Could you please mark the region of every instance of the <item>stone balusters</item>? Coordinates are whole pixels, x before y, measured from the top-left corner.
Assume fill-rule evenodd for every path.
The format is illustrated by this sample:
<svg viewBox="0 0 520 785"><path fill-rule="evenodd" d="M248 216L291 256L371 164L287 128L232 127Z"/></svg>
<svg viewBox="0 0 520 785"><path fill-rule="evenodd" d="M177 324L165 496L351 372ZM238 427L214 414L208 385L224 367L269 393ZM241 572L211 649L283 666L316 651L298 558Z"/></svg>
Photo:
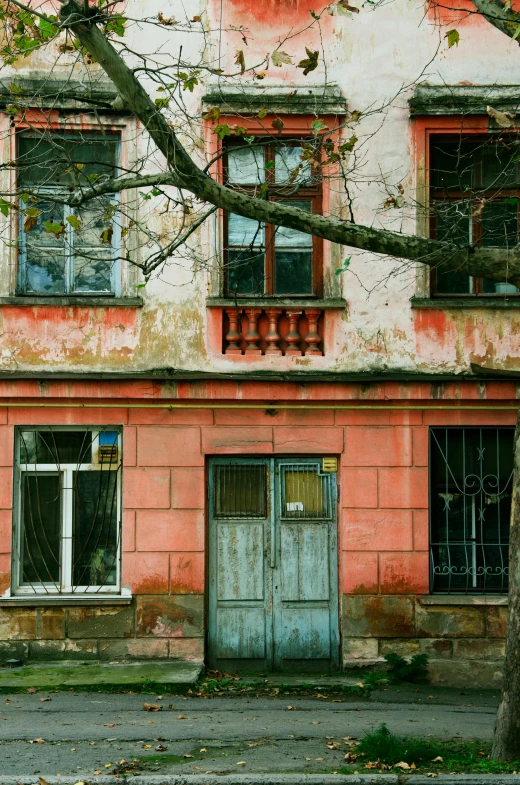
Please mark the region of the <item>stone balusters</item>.
<svg viewBox="0 0 520 785"><path fill-rule="evenodd" d="M287 311L287 316L289 320L289 330L285 338L288 345L285 352L285 356L301 356L302 352L299 345L301 341L301 337L298 328L299 319L303 311L299 310L293 311Z"/></svg>
<svg viewBox="0 0 520 785"><path fill-rule="evenodd" d="M276 307L237 307L224 309L229 323L225 336L226 345L224 351L226 355L260 356L264 355L277 356L322 356L321 339L318 329L318 322L323 313L322 309L312 308L306 310ZM302 314L306 317L308 328L307 335L302 335ZM244 335L242 319L244 312L247 317L248 327ZM284 315L288 319L281 321ZM245 342L247 348L243 348Z"/></svg>
<svg viewBox="0 0 520 785"><path fill-rule="evenodd" d="M248 331L244 337L248 347L245 350L245 354L249 356L254 355L261 355L262 353L261 348L257 345L260 338L257 328L258 317L260 316L261 310L260 308L246 308L245 310L248 320Z"/></svg>
<svg viewBox="0 0 520 785"><path fill-rule="evenodd" d="M318 345L321 339L320 338L317 327L317 323L322 311L318 309L305 309L305 314L308 321L308 332L306 338L307 348L305 352L306 356L312 355L313 356L321 356L322 352Z"/></svg>
<svg viewBox="0 0 520 785"><path fill-rule="evenodd" d="M265 339L268 345L265 351L265 355L281 355L282 352L278 345L280 338L278 331L278 320L281 315L282 311L280 308L271 308L264 310L268 318L268 331L265 337Z"/></svg>
<svg viewBox="0 0 520 785"><path fill-rule="evenodd" d="M237 328L241 320L242 309L232 308L224 310L229 320L229 328L225 337L227 344L225 349L225 353L231 355L241 355L242 351L240 344L242 337L241 332L239 332Z"/></svg>

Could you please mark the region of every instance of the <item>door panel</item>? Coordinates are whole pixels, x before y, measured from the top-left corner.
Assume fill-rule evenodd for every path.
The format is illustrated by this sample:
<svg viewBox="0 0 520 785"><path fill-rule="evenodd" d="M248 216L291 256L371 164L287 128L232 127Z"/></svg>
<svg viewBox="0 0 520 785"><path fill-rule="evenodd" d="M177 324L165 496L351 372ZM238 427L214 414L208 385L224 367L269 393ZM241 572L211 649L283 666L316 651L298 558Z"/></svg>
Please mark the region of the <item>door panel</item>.
<svg viewBox="0 0 520 785"><path fill-rule="evenodd" d="M255 522L240 523L218 522L218 600L263 600L265 583L264 572L264 524Z"/></svg>
<svg viewBox="0 0 520 785"><path fill-rule="evenodd" d="M209 665L223 669L257 668L264 669L324 669L337 667L339 654L337 564L336 475L321 472L321 459L214 459L210 466L210 521Z"/></svg>

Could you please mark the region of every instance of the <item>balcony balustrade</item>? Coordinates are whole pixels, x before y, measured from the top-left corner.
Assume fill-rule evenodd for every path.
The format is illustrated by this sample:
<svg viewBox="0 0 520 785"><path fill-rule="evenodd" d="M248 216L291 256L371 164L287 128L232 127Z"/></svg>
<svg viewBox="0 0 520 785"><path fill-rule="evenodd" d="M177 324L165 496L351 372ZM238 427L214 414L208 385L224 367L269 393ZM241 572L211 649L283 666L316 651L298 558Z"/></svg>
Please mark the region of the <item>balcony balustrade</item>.
<svg viewBox="0 0 520 785"><path fill-rule="evenodd" d="M263 307L238 306L224 308L223 331L223 351L225 355L242 355L250 357L265 355L276 356L320 356L324 355L323 342L323 332L324 310L317 308Z"/></svg>

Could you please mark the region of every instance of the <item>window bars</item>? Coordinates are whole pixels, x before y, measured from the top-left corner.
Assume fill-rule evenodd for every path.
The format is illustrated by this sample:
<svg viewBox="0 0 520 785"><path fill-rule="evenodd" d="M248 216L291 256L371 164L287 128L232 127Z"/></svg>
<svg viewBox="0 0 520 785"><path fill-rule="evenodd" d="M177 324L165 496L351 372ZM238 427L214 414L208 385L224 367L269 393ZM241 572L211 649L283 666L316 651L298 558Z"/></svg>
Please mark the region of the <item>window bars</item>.
<svg viewBox="0 0 520 785"><path fill-rule="evenodd" d="M16 434L15 519L13 550L13 589L16 594L114 593L119 591L120 581L121 483L121 432L111 426L107 428L20 427Z"/></svg>
<svg viewBox="0 0 520 785"><path fill-rule="evenodd" d="M508 552L513 470L513 428L472 427L466 428L430 428L430 556L431 590L436 593L479 593L506 594L508 587Z"/></svg>

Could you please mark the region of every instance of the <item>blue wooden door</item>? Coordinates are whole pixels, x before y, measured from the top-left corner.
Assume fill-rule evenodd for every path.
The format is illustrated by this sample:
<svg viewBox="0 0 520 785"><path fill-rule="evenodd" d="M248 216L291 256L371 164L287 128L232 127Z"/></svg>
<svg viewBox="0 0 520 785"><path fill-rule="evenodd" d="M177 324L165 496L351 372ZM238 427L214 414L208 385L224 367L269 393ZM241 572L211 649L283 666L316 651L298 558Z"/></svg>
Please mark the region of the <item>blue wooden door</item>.
<svg viewBox="0 0 520 785"><path fill-rule="evenodd" d="M338 618L336 486L336 474L321 472L321 459L213 459L210 466L210 503L209 666L223 670L327 670L337 667L339 647Z"/></svg>

